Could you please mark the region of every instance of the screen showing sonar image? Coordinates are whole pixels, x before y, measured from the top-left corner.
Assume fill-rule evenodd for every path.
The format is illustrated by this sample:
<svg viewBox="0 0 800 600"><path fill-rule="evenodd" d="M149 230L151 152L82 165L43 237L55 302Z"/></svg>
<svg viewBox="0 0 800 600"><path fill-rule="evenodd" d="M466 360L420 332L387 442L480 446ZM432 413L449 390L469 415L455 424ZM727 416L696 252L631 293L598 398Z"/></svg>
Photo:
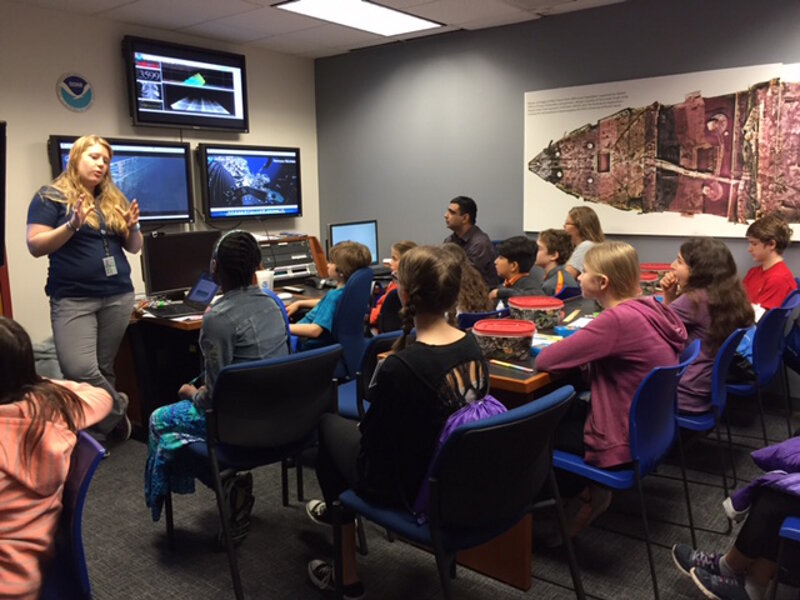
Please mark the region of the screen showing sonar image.
<svg viewBox="0 0 800 600"><path fill-rule="evenodd" d="M298 148L240 146L226 146L199 144L199 159L201 165L205 212L209 220L228 219L238 219L298 216L302 214L300 183L300 157Z"/></svg>
<svg viewBox="0 0 800 600"><path fill-rule="evenodd" d="M142 140L129 140L106 138L112 148L113 155L109 169L112 179L129 200L137 199L140 209L140 220L143 225L186 222L193 222L193 199L191 191L190 147L188 143L178 143ZM48 142L53 177L58 176L66 167L75 137L52 136Z"/></svg>

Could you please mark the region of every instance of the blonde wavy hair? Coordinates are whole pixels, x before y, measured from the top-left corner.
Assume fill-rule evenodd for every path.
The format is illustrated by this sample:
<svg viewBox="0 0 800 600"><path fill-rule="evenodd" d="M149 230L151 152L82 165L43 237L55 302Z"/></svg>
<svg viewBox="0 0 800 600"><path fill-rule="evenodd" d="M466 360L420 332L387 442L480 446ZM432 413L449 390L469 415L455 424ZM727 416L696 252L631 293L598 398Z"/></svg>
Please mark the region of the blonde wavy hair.
<svg viewBox="0 0 800 600"><path fill-rule="evenodd" d="M70 151L67 167L50 185L61 194L46 191L41 194L43 198L57 202L66 204L69 210L73 209L81 194L91 201L93 195L83 184L80 179L78 167L82 156L92 145L100 144L107 152L110 160L114 154L110 145L105 139L95 135L85 135L76 140ZM99 219L95 211L100 210L104 217L107 229L115 234L125 237L129 233L124 217L117 212L116 206L126 212L131 204L121 191L114 183L109 168L97 187L98 193L94 198L95 210L88 214L85 223L95 229L99 229Z"/></svg>
<svg viewBox="0 0 800 600"><path fill-rule="evenodd" d="M583 262L598 276L604 276L608 278L610 291L615 298L620 299L634 298L640 294L640 265L637 251L628 243L616 241L607 241L595 245L587 251Z"/></svg>

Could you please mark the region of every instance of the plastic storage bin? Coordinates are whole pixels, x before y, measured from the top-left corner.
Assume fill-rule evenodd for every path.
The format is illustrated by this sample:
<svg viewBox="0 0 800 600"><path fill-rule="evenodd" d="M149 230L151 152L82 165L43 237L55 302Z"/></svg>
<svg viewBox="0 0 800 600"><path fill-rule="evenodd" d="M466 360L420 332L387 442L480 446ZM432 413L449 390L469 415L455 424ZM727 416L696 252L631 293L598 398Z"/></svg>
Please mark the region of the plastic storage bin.
<svg viewBox="0 0 800 600"><path fill-rule="evenodd" d="M672 271L670 263L640 263L640 269L642 273L647 272L653 272L657 274L659 280L668 272Z"/></svg>
<svg viewBox="0 0 800 600"><path fill-rule="evenodd" d="M529 357L533 337L536 331L536 325L530 321L511 319L484 319L475 323L472 331L486 359L514 359L523 360Z"/></svg>
<svg viewBox="0 0 800 600"><path fill-rule="evenodd" d="M519 319L531 321L536 325L537 330L550 330L560 323L563 316L564 302L559 299L547 296L519 296L509 298L508 302L511 316L514 319Z"/></svg>

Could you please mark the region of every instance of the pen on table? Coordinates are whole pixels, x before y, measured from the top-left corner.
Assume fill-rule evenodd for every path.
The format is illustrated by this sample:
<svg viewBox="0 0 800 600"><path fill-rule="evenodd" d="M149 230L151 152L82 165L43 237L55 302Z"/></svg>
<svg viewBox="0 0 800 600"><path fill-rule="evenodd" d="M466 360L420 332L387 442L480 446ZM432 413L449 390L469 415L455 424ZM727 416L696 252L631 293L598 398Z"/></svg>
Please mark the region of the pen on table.
<svg viewBox="0 0 800 600"><path fill-rule="evenodd" d="M534 368L527 367L506 362L494 359L490 359L490 363L509 368L519 370L526 372L534 372Z"/></svg>

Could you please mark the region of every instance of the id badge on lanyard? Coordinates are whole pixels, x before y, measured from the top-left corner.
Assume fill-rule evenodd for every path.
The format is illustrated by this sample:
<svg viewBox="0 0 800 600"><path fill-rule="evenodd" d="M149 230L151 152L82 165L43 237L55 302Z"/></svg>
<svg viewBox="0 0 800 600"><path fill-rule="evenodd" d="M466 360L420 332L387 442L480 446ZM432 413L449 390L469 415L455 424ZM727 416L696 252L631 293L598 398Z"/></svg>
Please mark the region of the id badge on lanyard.
<svg viewBox="0 0 800 600"><path fill-rule="evenodd" d="M99 221L99 229L104 248L105 257L102 260L106 277L111 277L118 274L118 270L116 264L115 259L111 254L110 248L107 236L106 224L102 210L98 208L97 213Z"/></svg>

